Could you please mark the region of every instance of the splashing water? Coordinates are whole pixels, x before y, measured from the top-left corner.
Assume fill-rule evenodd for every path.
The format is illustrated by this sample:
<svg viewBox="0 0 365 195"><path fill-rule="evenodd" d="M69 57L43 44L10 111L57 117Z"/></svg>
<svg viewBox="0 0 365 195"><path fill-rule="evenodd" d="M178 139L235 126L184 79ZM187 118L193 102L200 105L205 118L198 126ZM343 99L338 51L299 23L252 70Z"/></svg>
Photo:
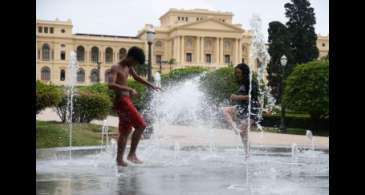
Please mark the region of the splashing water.
<svg viewBox="0 0 365 195"><path fill-rule="evenodd" d="M315 148L314 147L314 143L312 131L308 130L306 130L306 135L309 140L310 140L311 144L311 149L313 152Z"/></svg>
<svg viewBox="0 0 365 195"><path fill-rule="evenodd" d="M268 54L263 33L262 32L262 22L260 17L254 14L251 19L250 24L252 31L252 40L249 53L250 57L251 70L250 73L250 81L249 104L249 112L251 112L251 97L252 75L252 68L256 61L258 64L257 76L258 84L259 97L260 107L258 115L259 123L262 119L262 113L264 109L265 98L266 96L268 101L267 106L272 107L268 109L271 110L274 105L274 98L270 94L270 88L267 87L267 83L265 82L266 70L267 65L270 60L270 55ZM263 131L262 127L258 125L259 131Z"/></svg>
<svg viewBox="0 0 365 195"><path fill-rule="evenodd" d="M109 144L109 133L108 135L109 127L107 125L107 120L106 118L103 122L102 128L101 131L101 145L104 145L104 138L105 140L105 147L103 148L107 149L106 148Z"/></svg>
<svg viewBox="0 0 365 195"><path fill-rule="evenodd" d="M72 123L73 107L74 87L76 83L77 77L78 65L77 61L76 54L75 52L71 52L70 55L70 60L68 66L68 74L66 82L67 98L67 100L66 121L68 125L69 129L69 158L71 161L72 157Z"/></svg>

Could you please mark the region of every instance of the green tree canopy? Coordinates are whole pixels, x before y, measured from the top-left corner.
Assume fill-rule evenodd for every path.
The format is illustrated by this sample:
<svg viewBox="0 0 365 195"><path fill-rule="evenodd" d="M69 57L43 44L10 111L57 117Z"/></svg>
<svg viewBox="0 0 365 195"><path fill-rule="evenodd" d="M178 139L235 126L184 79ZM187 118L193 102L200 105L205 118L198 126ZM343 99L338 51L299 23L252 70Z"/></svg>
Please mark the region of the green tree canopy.
<svg viewBox="0 0 365 195"><path fill-rule="evenodd" d="M294 63L290 63L292 60L290 49L290 43L288 31L287 27L282 23L277 21L269 22L269 27L268 31L269 35L268 37L269 41L269 45L268 52L271 57L270 62L267 67L268 75L268 79L269 83L268 83L272 90L271 92L275 99L280 103L280 85L282 73L282 69L280 60L283 54L287 56L289 62L288 67ZM287 73L290 71L286 71Z"/></svg>
<svg viewBox="0 0 365 195"><path fill-rule="evenodd" d="M285 87L283 100L286 107L292 110L308 113L314 121L325 117L329 115L329 83L328 85L329 77L329 62L326 60L321 60L319 61L312 61L308 63L298 65L289 76L285 83Z"/></svg>
<svg viewBox="0 0 365 195"><path fill-rule="evenodd" d="M290 44L293 54L294 64L298 64L305 63L318 58L319 53L318 49L316 45L317 36L315 32L314 26L316 22L314 10L310 5L309 0L291 0L291 3L287 3L284 5L285 9L285 16L290 20L286 23L290 36L291 44Z"/></svg>

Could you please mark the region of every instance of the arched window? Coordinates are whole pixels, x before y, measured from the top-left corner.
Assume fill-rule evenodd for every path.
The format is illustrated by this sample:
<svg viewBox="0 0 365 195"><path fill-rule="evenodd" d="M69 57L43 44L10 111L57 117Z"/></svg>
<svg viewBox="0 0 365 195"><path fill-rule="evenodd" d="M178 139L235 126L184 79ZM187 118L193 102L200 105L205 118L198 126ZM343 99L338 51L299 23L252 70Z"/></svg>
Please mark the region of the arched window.
<svg viewBox="0 0 365 195"><path fill-rule="evenodd" d="M93 69L91 72L90 78L91 80L91 82L97 82L98 80L98 73L97 69Z"/></svg>
<svg viewBox="0 0 365 195"><path fill-rule="evenodd" d="M97 63L99 59L99 49L97 47L93 47L91 50L91 60L93 63Z"/></svg>
<svg viewBox="0 0 365 195"><path fill-rule="evenodd" d="M127 52L125 48L121 48L119 51L119 60L121 60L126 56Z"/></svg>
<svg viewBox="0 0 365 195"><path fill-rule="evenodd" d="M105 72L105 82L107 83L111 81L111 70L109 69L108 68Z"/></svg>
<svg viewBox="0 0 365 195"><path fill-rule="evenodd" d="M50 47L47 43L43 45L42 48L42 60L46 60L49 61L50 59Z"/></svg>
<svg viewBox="0 0 365 195"><path fill-rule="evenodd" d="M113 61L113 49L109 47L107 49L106 47L105 54L105 62L108 63L112 63Z"/></svg>
<svg viewBox="0 0 365 195"><path fill-rule="evenodd" d="M82 68L78 70L77 75L77 82L84 82L85 80L85 73L83 69Z"/></svg>
<svg viewBox="0 0 365 195"><path fill-rule="evenodd" d="M76 51L77 53L77 59L79 62L83 62L85 58L85 50L83 46L78 46Z"/></svg>
<svg viewBox="0 0 365 195"><path fill-rule="evenodd" d="M50 71L49 67L43 67L41 70L41 80L48 81L50 80Z"/></svg>
<svg viewBox="0 0 365 195"><path fill-rule="evenodd" d="M60 81L65 81L65 75L66 77L65 73L65 70L62 69L60 72Z"/></svg>

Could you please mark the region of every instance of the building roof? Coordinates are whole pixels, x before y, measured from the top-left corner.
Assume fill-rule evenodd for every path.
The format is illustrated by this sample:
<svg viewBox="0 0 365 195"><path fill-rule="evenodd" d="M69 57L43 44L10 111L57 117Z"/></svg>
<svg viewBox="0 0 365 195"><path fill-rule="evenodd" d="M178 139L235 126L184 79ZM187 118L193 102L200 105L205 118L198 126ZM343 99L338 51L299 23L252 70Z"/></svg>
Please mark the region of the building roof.
<svg viewBox="0 0 365 195"><path fill-rule="evenodd" d="M205 9L182 9L170 8L168 11L159 18L160 19L172 12L181 13L192 13L205 14L220 15L233 16L233 13L231 12L216 11Z"/></svg>
<svg viewBox="0 0 365 195"><path fill-rule="evenodd" d="M94 34L93 34L77 33L73 35L80 36L96 37L112 38L119 38L134 39L138 39L138 37L132 36L126 36L110 35Z"/></svg>

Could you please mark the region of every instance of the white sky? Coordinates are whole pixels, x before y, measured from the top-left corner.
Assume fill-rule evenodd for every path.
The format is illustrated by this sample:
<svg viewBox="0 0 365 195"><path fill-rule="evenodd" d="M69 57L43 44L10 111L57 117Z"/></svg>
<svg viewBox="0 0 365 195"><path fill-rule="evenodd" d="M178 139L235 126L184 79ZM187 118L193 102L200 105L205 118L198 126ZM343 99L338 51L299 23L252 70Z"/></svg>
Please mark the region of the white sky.
<svg viewBox="0 0 365 195"><path fill-rule="evenodd" d="M275 20L280 21L285 24L287 21L285 14L284 4L290 0L36 0L36 15L37 19L53 20L56 18L63 20L71 19L73 24L73 33L84 33L131 36L136 36L137 32L147 23L159 26L159 17L169 10L169 8L188 9L198 8L223 11L228 11L233 13L233 23L240 23L244 29L249 29L249 21L253 14L259 15L263 22L263 32L267 39L267 33L268 23ZM310 0L311 5L314 9L317 23L315 26L316 33L323 35L327 35L329 31L329 0Z"/></svg>

